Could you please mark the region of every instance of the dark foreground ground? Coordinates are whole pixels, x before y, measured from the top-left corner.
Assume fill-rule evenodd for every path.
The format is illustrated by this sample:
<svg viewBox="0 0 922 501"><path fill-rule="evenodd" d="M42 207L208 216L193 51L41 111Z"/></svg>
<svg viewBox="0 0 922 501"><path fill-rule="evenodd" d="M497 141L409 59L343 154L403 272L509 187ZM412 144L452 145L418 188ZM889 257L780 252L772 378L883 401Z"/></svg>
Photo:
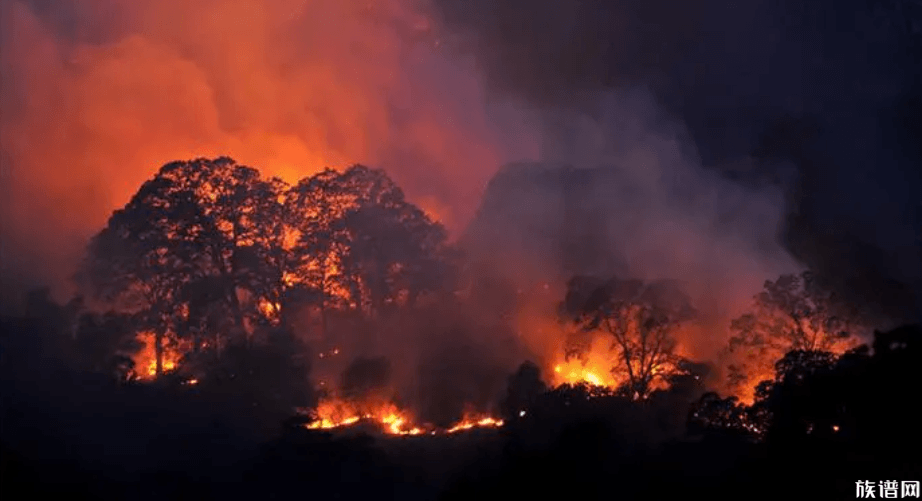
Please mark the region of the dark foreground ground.
<svg viewBox="0 0 922 501"><path fill-rule="evenodd" d="M803 499L854 499L855 480L919 480L922 466L916 459L859 454L836 447L799 448L796 453L724 440L677 441L645 453L622 454L612 445L610 433L601 423L589 423L566 430L551 446L535 450L522 450L514 436L486 431L451 437L342 437L312 433L294 433L256 449L232 448L217 443L176 446L176 458L143 465L104 463L71 456L63 443L59 456L26 454L3 447L3 499L31 499L42 494L74 499L285 499L292 498L345 499L545 499L552 493L578 499L665 499L669 498L738 499L780 499L794 491Z"/></svg>
<svg viewBox="0 0 922 501"><path fill-rule="evenodd" d="M385 436L366 428L331 434L291 428L274 439L259 444L217 422L194 427L166 420L162 414L140 412L130 418L144 426L120 427L90 407L71 410L98 423L82 430L59 421L51 428L54 415L5 414L2 477L3 499L27 499L48 495L77 499L317 499L546 499L551 492L577 499L666 499L670 498L739 499L779 499L796 491L801 499L853 499L856 480L922 480L922 463L911 443L890 443L866 450L844 441L822 439L791 444L754 443L745 437L725 433L680 437L652 444L603 414L595 418L582 416L564 424L521 421L499 430L485 429L448 436Z"/></svg>
<svg viewBox="0 0 922 501"><path fill-rule="evenodd" d="M14 357L10 349L2 353L2 495L5 500L53 496L70 500L295 499L544 499L564 496L570 499L856 499L856 481L922 481L919 399L920 372L919 329L912 328L879 336L872 352L857 352L826 368L811 367L805 362L774 383L761 402L772 415L760 440L729 425L712 426L688 419L690 407L701 393L680 385L641 404L614 397L588 398L584 388L551 391L533 401L525 417L510 416L507 426L447 436L395 437L360 428L330 434L305 430L244 399L180 385L125 385L99 374L73 371L41 357Z"/></svg>

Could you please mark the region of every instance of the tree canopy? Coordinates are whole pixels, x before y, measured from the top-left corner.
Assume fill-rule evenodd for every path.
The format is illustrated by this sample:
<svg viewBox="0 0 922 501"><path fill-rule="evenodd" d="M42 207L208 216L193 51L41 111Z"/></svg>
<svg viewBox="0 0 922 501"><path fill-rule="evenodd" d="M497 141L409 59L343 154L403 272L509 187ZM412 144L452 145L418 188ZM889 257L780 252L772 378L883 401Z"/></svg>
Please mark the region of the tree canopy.
<svg viewBox="0 0 922 501"><path fill-rule="evenodd" d="M341 172L328 169L290 186L277 178L264 178L255 168L239 165L227 157L170 162L139 189L126 206L114 213L103 230L92 239L77 277L87 295L106 301L115 310L133 312L137 329L155 332L158 374L162 372L164 339L173 338L191 339L193 352L212 347L217 354L228 342L249 342L272 328L285 327L289 319L283 313L305 306L318 307L324 316L329 309L348 310L371 318L401 306L412 306L423 293L438 290L452 274L445 230L409 201L383 171L358 165Z"/></svg>
<svg viewBox="0 0 922 501"><path fill-rule="evenodd" d="M730 360L729 375L731 387L751 386L759 380L771 378L774 363L790 351L841 353L858 344L857 336L865 331L858 309L844 302L833 292L824 286L820 278L808 270L798 275L784 275L773 281L766 281L762 292L754 296L753 309L731 322L732 335L725 353Z"/></svg>
<svg viewBox="0 0 922 501"><path fill-rule="evenodd" d="M621 390L636 398L645 398L654 388L656 381L666 381L681 370L681 358L675 354L676 342L674 331L682 323L694 318L695 312L688 299L675 284L667 281L647 283L640 280L612 278L605 280L594 277L577 276L570 280L565 298L558 309L561 318L576 325L578 330L571 338L569 355L578 356L587 349L586 334L593 335L601 331L613 338L611 349L617 353L616 364L611 368L612 374L625 382Z"/></svg>

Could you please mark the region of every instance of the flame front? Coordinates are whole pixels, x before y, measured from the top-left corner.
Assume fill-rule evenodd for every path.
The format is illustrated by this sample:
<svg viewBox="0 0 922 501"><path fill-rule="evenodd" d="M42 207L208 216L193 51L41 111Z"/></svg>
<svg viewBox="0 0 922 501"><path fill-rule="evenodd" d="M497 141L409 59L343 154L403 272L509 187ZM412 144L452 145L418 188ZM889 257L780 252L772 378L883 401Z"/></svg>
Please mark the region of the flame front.
<svg viewBox="0 0 922 501"><path fill-rule="evenodd" d="M460 431L469 430L476 427L501 427L505 423L501 420L488 416L471 416L465 418L457 424L447 429L447 433L455 433Z"/></svg>
<svg viewBox="0 0 922 501"><path fill-rule="evenodd" d="M554 366L554 386L566 384L573 385L583 383L593 386L607 387L613 389L617 387L620 383L611 375L610 371L596 363L589 362L585 363L578 360L571 359L571 360L558 364Z"/></svg>
<svg viewBox="0 0 922 501"><path fill-rule="evenodd" d="M396 405L389 403L360 405L340 400L328 400L320 403L315 411L318 420L306 426L310 429L332 429L352 425L364 420L379 424L384 432L397 435L417 435L423 433L423 429L412 425L412 419L408 413L400 410Z"/></svg>
<svg viewBox="0 0 922 501"><path fill-rule="evenodd" d="M392 403L368 404L358 404L336 399L322 401L315 410L317 420L307 425L306 429L334 429L347 427L363 421L374 423L378 425L384 433L395 435L420 435L424 433L436 434L440 432L455 433L476 428L495 428L503 426L504 422L500 419L484 414L469 414L460 421L447 429L439 430L414 424L412 416L409 412L400 409Z"/></svg>
<svg viewBox="0 0 922 501"><path fill-rule="evenodd" d="M579 357L564 358L554 365L550 383L554 386L583 384L614 389L624 383L613 374L612 368L618 365L617 354L609 349L609 344L603 336L597 336L585 352Z"/></svg>

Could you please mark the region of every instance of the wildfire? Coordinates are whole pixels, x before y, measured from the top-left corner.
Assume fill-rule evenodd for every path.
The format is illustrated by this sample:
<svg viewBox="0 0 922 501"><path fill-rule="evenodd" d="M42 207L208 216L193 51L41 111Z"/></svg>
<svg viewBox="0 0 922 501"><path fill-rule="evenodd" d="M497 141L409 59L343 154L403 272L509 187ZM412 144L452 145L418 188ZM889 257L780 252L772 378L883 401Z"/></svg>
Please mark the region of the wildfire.
<svg viewBox="0 0 922 501"><path fill-rule="evenodd" d="M423 433L422 429L412 425L412 420L408 413L402 411L390 403L358 405L338 400L328 400L320 403L315 411L319 420L307 425L307 429L330 429L343 427L355 424L363 420L378 423L385 433L399 435L417 435Z"/></svg>
<svg viewBox="0 0 922 501"><path fill-rule="evenodd" d="M617 387L617 381L610 375L609 371L593 364L584 364L577 360L571 360L554 366L554 385L573 384L585 383L594 386L613 388Z"/></svg>
<svg viewBox="0 0 922 501"><path fill-rule="evenodd" d="M594 338L587 350L583 353L581 357L565 359L554 365L551 384L556 387L565 384L574 385L583 383L592 386L614 389L623 383L612 374L611 368L617 366L616 353L610 350L609 343L602 336Z"/></svg>
<svg viewBox="0 0 922 501"><path fill-rule="evenodd" d="M494 428L503 426L503 420L483 414L470 414L456 424L444 430L437 430L430 427L423 427L414 424L411 414L401 410L393 403L365 404L356 404L334 399L321 402L315 411L318 420L306 425L306 429L334 429L347 427L364 421L377 424L384 433L395 435L420 435L427 432L433 435L443 432L451 434L475 428Z"/></svg>
<svg viewBox="0 0 922 501"><path fill-rule="evenodd" d="M468 430L477 427L501 427L504 423L502 420L487 416L482 416L480 417L467 417L457 424L447 429L447 433L455 433L461 431Z"/></svg>
<svg viewBox="0 0 922 501"><path fill-rule="evenodd" d="M142 379L151 379L155 377L157 373L157 362L155 340L155 334L148 331L139 332L136 339L144 347L132 357L135 365L135 371L138 377ZM178 368L181 355L180 351L164 343L162 357L162 371L165 373L174 371Z"/></svg>
<svg viewBox="0 0 922 501"><path fill-rule="evenodd" d="M260 311L266 319L273 319L277 318L281 310L281 304L277 302L273 302L264 300L262 300L258 303L258 307Z"/></svg>

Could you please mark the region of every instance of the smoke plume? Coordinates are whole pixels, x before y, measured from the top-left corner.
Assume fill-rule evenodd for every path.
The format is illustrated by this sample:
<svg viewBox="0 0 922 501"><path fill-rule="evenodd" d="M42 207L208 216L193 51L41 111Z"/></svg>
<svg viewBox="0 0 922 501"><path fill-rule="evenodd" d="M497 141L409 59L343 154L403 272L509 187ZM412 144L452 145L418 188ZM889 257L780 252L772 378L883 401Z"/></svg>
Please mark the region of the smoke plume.
<svg viewBox="0 0 922 501"><path fill-rule="evenodd" d="M878 307L882 315L910 319L922 310L922 204L922 151L918 147L922 110L922 87L918 62L922 54L922 5L915 1L781 2L711 0L693 3L668 0L640 1L606 1L434 0L437 22L454 33L451 45L457 52L475 55L494 95L511 96L551 113L552 123L561 123L560 107L587 117L590 124L603 109L598 96L649 90L651 107L683 124L703 166L761 190L781 188L785 200L781 238L786 248L802 263L826 275L852 300ZM592 134L565 121L557 140L596 138L610 142L623 141L624 129ZM636 116L633 109L619 109L620 119L631 132ZM584 143L570 141L567 159L587 154Z"/></svg>
<svg viewBox="0 0 922 501"><path fill-rule="evenodd" d="M0 4L0 59L3 65L0 123L0 149L3 172L2 244L4 289L48 284L60 289L89 236L163 164L173 160L226 155L292 182L322 169L360 163L386 168L413 200L451 227L461 227L475 206L482 187L498 164L530 152L531 141L508 111L486 114L476 72L443 56L426 16L410 1L203 0L81 1L16 0Z"/></svg>
<svg viewBox="0 0 922 501"><path fill-rule="evenodd" d="M683 344L687 353L707 358L724 340L725 323L742 309L765 280L808 266L832 277L850 298L876 304L888 315L905 317L922 310L922 252L919 160L919 73L905 70L920 55L916 3L896 0L871 7L861 2L740 2L489 0L197 0L78 1L14 0L0 4L0 60L3 64L0 123L2 277L5 291L47 282L62 289L86 241L160 165L172 160L226 155L292 182L326 167L362 163L384 168L410 197L461 237L482 270L503 275L512 294L521 296L519 332L539 355L553 342L546 317L572 273L614 273L652 280L664 278L680 280L707 320ZM512 160L534 162L499 170Z"/></svg>

